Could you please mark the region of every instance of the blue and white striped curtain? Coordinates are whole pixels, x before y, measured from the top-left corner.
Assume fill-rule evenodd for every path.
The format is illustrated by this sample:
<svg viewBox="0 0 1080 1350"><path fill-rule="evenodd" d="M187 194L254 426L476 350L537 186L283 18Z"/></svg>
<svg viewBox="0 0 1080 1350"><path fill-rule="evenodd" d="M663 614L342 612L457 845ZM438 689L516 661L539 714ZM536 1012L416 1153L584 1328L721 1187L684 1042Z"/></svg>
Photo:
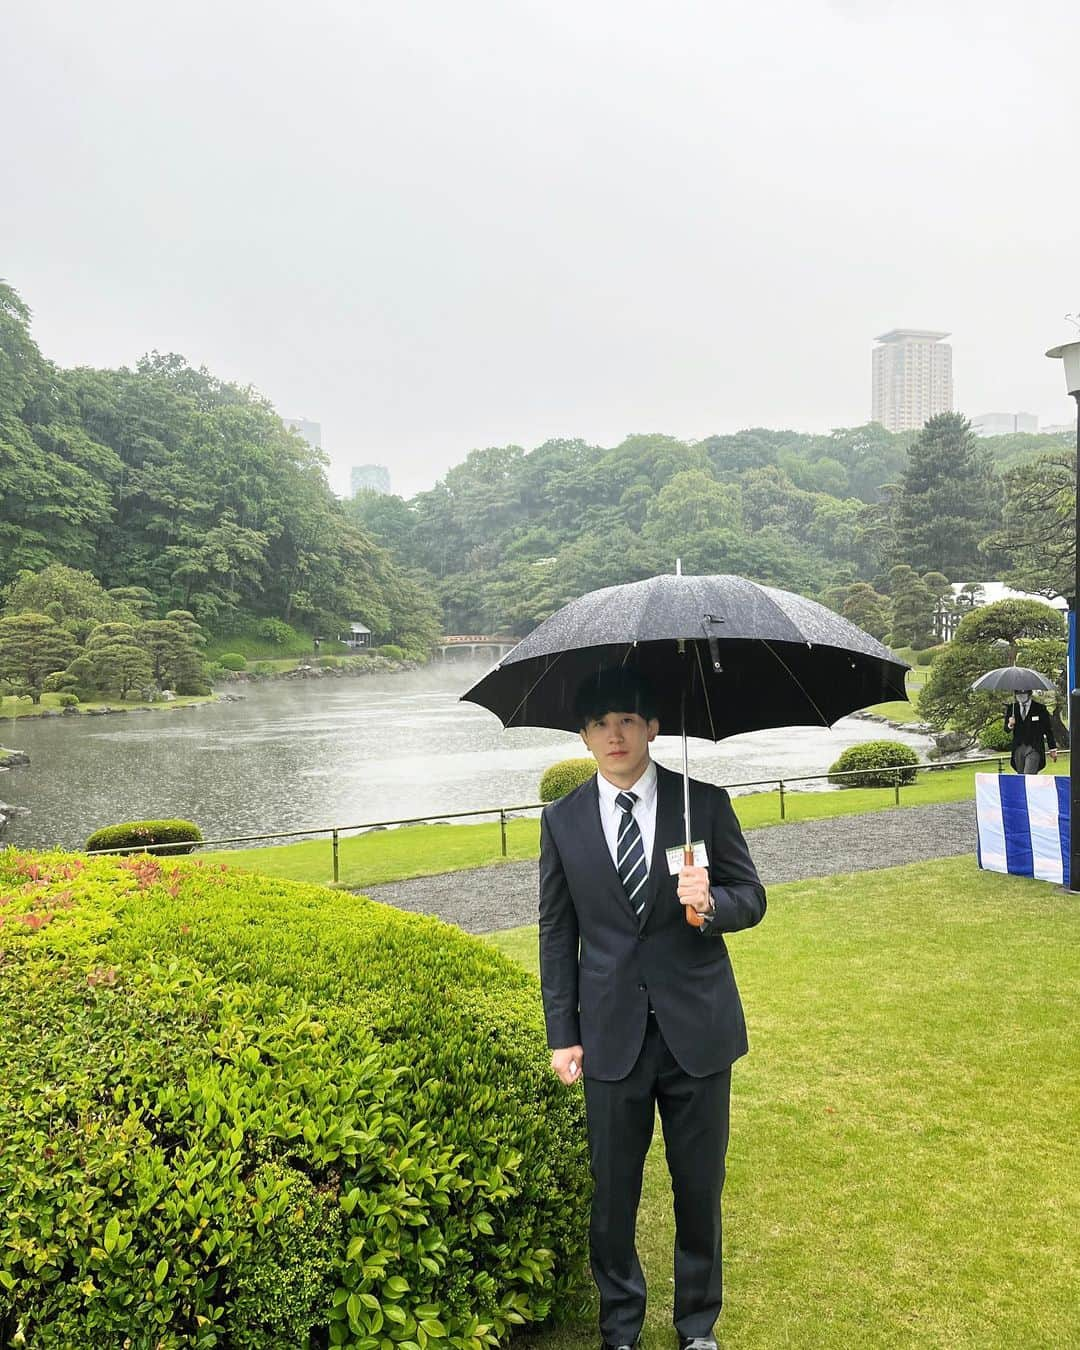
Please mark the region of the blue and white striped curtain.
<svg viewBox="0 0 1080 1350"><path fill-rule="evenodd" d="M1068 776L1006 775L976 774L976 798L979 866L987 870L1029 876L1069 886L1069 781Z"/></svg>

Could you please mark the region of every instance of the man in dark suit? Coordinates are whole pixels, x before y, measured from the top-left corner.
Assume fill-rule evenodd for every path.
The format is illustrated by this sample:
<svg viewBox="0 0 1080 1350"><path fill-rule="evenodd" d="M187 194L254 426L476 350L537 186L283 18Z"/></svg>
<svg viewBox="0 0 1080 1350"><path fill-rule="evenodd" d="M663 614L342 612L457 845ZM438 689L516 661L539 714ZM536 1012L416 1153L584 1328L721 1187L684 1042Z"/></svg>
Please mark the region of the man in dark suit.
<svg viewBox="0 0 1080 1350"><path fill-rule="evenodd" d="M1019 691L1015 701L1007 706L1005 713L1005 729L1012 732L1011 762L1015 772L1022 774L1038 774L1045 765L1047 745L1053 761L1057 760L1057 748L1049 711L1041 701L1034 700L1030 691Z"/></svg>
<svg viewBox="0 0 1080 1350"><path fill-rule="evenodd" d="M591 1267L600 1293L600 1328L605 1347L630 1347L636 1343L645 1315L646 1286L633 1241L644 1166L658 1104L673 1189L676 1226L674 1321L683 1348L714 1350L713 1327L722 1305L721 1200L728 1137L730 1065L748 1050L744 1018L723 935L757 925L765 913L766 897L725 791L692 780L690 794L695 866L683 866L683 794L681 777L652 763L648 750L659 729L652 692L634 672L619 668L586 680L574 700L583 740L597 761L597 777L545 809L541 827L539 926L541 981L552 1067L567 1086L583 1078L594 1189L590 1230ZM692 928L684 914L692 908L703 926Z"/></svg>

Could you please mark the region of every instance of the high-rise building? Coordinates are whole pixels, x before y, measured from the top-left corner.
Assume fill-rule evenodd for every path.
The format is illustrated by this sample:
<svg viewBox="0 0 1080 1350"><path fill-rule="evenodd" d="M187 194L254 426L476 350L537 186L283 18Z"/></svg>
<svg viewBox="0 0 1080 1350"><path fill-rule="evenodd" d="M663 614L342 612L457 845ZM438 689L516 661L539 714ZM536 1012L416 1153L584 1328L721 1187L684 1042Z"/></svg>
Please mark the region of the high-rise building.
<svg viewBox="0 0 1080 1350"><path fill-rule="evenodd" d="M920 429L932 416L953 410L952 348L943 341L949 333L926 330L894 329L874 339L879 345L872 350L872 420L895 432Z"/></svg>
<svg viewBox="0 0 1080 1350"><path fill-rule="evenodd" d="M297 431L304 440L315 449L321 448L321 424L304 418L282 418L285 425L291 429Z"/></svg>
<svg viewBox="0 0 1080 1350"><path fill-rule="evenodd" d="M368 464L369 465L353 466L350 475L351 495L355 496L359 491L368 490L388 494L391 489L390 474L388 468L382 465Z"/></svg>
<svg viewBox="0 0 1080 1350"><path fill-rule="evenodd" d="M1039 430L1039 420L1037 416L1029 413L985 413L974 416L971 420L972 429L978 437L987 437L1018 433L1037 434Z"/></svg>

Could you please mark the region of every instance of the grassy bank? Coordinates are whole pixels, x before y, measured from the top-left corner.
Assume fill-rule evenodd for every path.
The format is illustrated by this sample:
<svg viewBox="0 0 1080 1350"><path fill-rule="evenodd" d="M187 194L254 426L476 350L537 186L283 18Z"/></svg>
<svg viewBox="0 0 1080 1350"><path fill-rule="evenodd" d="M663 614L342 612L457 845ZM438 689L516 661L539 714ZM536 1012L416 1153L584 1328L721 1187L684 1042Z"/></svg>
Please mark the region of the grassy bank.
<svg viewBox="0 0 1080 1350"><path fill-rule="evenodd" d="M725 1199L726 1305L717 1331L728 1350L972 1347L1061 1347L1080 1344L1080 1248L1075 1239L1080 1221L1080 1076L1076 1074L1075 1011L1080 995L1080 904L1049 884L978 872L972 860L958 860L773 887L763 927L730 940L750 1027L752 1054L735 1069L729 1175ZM671 1200L659 1141L650 1154L638 1235L652 1296L645 1335L650 1346L670 1345ZM531 1350L591 1350L597 1335L592 1323L521 1340ZM536 973L535 927L492 935L492 943Z"/></svg>
<svg viewBox="0 0 1080 1350"><path fill-rule="evenodd" d="M88 701L75 706L75 713L83 715L108 707L116 711L128 711L136 709L149 709L155 711L166 711L190 705L213 702L213 695L203 696L178 696L169 701L122 700L117 698ZM53 693L43 693L40 704L36 705L24 699L13 697L0 698L0 721L39 716L46 712L61 712L60 695Z"/></svg>
<svg viewBox="0 0 1080 1350"><path fill-rule="evenodd" d="M345 837L340 839L339 884L356 888L502 862L499 825L496 821L469 825L421 825ZM332 849L329 837L273 847L218 851L201 856L276 877L323 882L332 879ZM890 809L895 806L894 790L861 788L829 792L784 792L787 823ZM993 766L961 765L955 768L921 772L916 783L900 790L900 801L904 807L973 799L975 773ZM778 791L736 797L732 801L743 828L749 830L782 824ZM537 857L539 845L538 819L510 820L507 825L507 861ZM1064 755L1051 770L1067 773L1068 759Z"/></svg>
<svg viewBox="0 0 1080 1350"><path fill-rule="evenodd" d="M884 717L894 722L909 724L919 723L923 720L918 712L917 703L918 694L926 682L929 672L927 667L913 667L906 675L906 685L909 701L899 700L886 702L867 708L865 711ZM903 658L911 660L910 656Z"/></svg>

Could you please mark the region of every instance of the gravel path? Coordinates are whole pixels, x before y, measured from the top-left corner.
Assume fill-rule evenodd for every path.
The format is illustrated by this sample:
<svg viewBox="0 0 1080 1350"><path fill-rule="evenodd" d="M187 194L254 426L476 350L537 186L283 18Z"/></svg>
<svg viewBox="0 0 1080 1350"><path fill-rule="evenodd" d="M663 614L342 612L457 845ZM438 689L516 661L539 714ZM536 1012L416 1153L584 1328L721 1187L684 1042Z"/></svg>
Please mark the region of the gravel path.
<svg viewBox="0 0 1080 1350"><path fill-rule="evenodd" d="M840 873L862 871L975 852L975 807L970 801L898 809L755 829L747 834L750 851L765 885ZM433 914L470 932L478 933L530 924L536 921L538 880L536 860L503 864L368 888L364 894L405 910Z"/></svg>

